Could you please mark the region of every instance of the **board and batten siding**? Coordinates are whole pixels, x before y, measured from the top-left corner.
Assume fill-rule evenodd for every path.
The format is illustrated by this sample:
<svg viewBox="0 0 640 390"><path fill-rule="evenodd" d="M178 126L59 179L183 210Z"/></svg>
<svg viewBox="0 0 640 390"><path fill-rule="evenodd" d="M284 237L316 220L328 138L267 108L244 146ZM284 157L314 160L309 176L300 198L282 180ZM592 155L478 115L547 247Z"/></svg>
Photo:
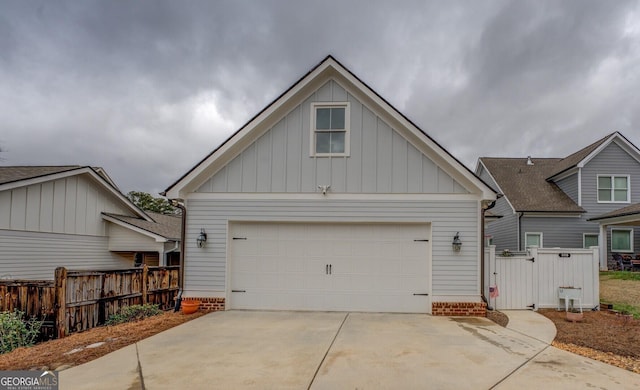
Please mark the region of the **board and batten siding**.
<svg viewBox="0 0 640 390"><path fill-rule="evenodd" d="M502 252L504 249L517 250L518 243L517 239L518 221L518 214L514 212L505 197L498 198L495 205L489 212L502 217L487 224L485 231L485 235L491 235L493 244L498 252ZM484 168L481 165L478 174L481 179L486 183L496 189L499 187Z"/></svg>
<svg viewBox="0 0 640 390"><path fill-rule="evenodd" d="M578 183L578 173L576 173L571 175L556 182L556 185L572 199L575 203L579 204Z"/></svg>
<svg viewBox="0 0 640 390"><path fill-rule="evenodd" d="M64 266L70 269L113 269L130 267L131 263L108 251L108 237L30 232L0 229L0 279L32 279L53 280L55 267Z"/></svg>
<svg viewBox="0 0 640 390"><path fill-rule="evenodd" d="M296 107L281 120L204 183L196 192L234 193L239 192L282 193L309 193L318 192L318 185L331 185L330 191L340 193L470 193L466 189L421 152L335 81L327 82L301 104ZM344 102L350 102L350 155L346 157L314 157L310 155L311 119L311 103L316 102Z"/></svg>
<svg viewBox="0 0 640 390"><path fill-rule="evenodd" d="M76 234L98 236L106 236L106 223L102 220L100 212L108 212L129 215L129 211L125 210L113 196L108 194L91 180L84 176L79 175L13 189L0 192L0 229L68 234Z"/></svg>
<svg viewBox="0 0 640 390"><path fill-rule="evenodd" d="M334 200L330 199L300 200L187 199L187 224L185 252L185 293L201 296L224 296L226 287L227 231L229 221L278 221L319 223L326 222L365 223L432 223L432 294L451 296L479 296L479 202L471 200L427 201L397 200ZM207 246L198 249L194 242L202 227L208 234ZM451 244L455 232L459 232L463 245L460 253L453 253Z"/></svg>

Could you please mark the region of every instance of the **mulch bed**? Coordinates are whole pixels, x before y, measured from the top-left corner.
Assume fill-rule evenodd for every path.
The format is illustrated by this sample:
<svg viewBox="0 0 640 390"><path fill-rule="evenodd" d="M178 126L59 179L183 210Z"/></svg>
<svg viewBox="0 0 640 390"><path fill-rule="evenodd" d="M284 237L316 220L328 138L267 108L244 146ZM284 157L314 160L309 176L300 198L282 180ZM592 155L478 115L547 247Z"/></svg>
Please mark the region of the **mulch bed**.
<svg viewBox="0 0 640 390"><path fill-rule="evenodd" d="M109 353L173 327L202 316L203 312L187 315L171 312L166 312L156 316L147 318L139 321L111 326L105 326L94 328L84 332L73 334L65 338L47 341L28 348L19 348L9 353L0 355L0 370L58 370L67 368L93 360ZM85 348L89 345L100 342L105 342L101 346L94 348ZM73 353L68 353L75 350L80 350Z"/></svg>
<svg viewBox="0 0 640 390"><path fill-rule="evenodd" d="M557 334L553 345L559 348L620 367L640 374L640 321L626 316L612 314L606 311L584 311L584 319L580 322L573 322L567 321L565 311L549 310L540 310L539 313L552 320L557 328Z"/></svg>

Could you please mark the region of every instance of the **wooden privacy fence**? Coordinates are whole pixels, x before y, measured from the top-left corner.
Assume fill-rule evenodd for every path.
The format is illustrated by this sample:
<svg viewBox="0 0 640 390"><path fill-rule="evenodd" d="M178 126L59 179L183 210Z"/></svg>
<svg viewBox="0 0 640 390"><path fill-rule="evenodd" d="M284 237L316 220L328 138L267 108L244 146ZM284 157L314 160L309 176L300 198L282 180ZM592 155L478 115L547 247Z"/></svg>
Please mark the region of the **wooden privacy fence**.
<svg viewBox="0 0 640 390"><path fill-rule="evenodd" d="M137 304L157 304L163 311L172 308L179 289L179 266L151 267L102 271L93 270L81 271L56 268L54 281L0 281L0 307L2 311L18 309L25 312L27 317L35 316L39 319L45 319L45 323L50 329L45 329L48 336L61 338L71 333L85 330L104 324L111 315L117 313L122 307Z"/></svg>
<svg viewBox="0 0 640 390"><path fill-rule="evenodd" d="M56 319L55 304L55 285L54 281L46 280L0 280L0 311L10 311L19 310L25 313L28 318L34 316L39 320L44 321L41 331L41 339L48 339L56 337L55 326Z"/></svg>

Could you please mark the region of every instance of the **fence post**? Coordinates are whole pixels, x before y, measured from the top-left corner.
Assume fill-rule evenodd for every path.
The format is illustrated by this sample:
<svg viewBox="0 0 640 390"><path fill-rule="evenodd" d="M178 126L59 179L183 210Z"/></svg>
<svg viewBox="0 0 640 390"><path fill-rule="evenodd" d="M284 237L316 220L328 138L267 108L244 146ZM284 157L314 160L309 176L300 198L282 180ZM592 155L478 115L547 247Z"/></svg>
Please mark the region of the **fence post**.
<svg viewBox="0 0 640 390"><path fill-rule="evenodd" d="M148 288L148 284L147 280L148 272L148 267L145 263L142 270L142 282L141 280L142 288L142 305L147 304L148 296L147 298Z"/></svg>
<svg viewBox="0 0 640 390"><path fill-rule="evenodd" d="M67 274L67 269L63 267L58 267L55 271L55 316L56 318L55 323L57 335L57 338L64 338L68 333L66 317L66 296Z"/></svg>

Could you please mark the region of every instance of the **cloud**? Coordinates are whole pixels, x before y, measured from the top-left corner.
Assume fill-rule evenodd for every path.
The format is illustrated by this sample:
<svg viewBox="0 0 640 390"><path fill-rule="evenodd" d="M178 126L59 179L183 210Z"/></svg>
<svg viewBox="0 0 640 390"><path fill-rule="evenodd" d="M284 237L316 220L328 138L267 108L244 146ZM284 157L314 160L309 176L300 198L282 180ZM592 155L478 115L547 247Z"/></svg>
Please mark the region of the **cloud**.
<svg viewBox="0 0 640 390"><path fill-rule="evenodd" d="M470 167L480 155L515 155L562 156L617 129L636 143L640 143L635 132L640 122L639 106L640 72L640 8L636 2L556 1L448 1L327 1L242 1L70 2L6 1L0 16L0 145L4 164L86 164L103 166L124 191L141 190L157 193L167 187L328 54L334 56Z"/></svg>

